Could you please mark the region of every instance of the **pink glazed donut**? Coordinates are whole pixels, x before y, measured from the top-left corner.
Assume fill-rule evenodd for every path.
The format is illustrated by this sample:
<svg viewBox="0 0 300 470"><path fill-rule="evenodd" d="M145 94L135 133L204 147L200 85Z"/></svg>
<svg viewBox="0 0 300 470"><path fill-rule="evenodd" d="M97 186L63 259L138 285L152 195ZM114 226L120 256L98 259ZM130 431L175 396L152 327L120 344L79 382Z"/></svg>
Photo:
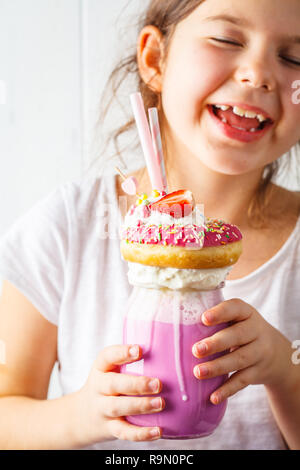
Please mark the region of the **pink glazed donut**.
<svg viewBox="0 0 300 470"><path fill-rule="evenodd" d="M239 229L235 226L218 219L211 219L206 219L205 225L199 226L192 224L176 224L176 219L172 225L154 224L148 225L139 221L134 225L126 228L122 231L121 252L123 257L126 261L138 263L151 266L166 267L171 267L181 269L210 269L230 266L237 262L242 252L242 235Z"/></svg>

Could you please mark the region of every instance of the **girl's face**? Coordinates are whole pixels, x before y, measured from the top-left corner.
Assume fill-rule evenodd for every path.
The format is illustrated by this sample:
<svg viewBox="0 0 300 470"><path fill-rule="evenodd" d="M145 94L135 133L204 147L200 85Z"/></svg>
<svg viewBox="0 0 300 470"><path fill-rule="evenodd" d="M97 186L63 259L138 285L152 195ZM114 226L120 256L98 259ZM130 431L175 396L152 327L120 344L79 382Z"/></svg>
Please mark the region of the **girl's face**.
<svg viewBox="0 0 300 470"><path fill-rule="evenodd" d="M294 82L300 78L300 0L205 0L194 12L176 27L165 66L162 85L162 103L171 138L181 152L190 152L212 170L227 174L242 174L261 168L286 152L300 139L300 104L293 103L295 94Z"/></svg>

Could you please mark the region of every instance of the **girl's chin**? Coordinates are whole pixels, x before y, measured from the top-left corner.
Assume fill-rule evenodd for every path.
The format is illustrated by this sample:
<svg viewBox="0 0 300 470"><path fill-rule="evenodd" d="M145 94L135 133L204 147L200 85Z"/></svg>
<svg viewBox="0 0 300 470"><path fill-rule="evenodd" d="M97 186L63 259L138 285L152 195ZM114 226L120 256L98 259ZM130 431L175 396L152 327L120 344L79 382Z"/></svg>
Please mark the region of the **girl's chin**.
<svg viewBox="0 0 300 470"><path fill-rule="evenodd" d="M242 156L238 159L234 159L228 155L222 158L207 154L204 159L202 155L201 161L204 165L212 171L218 173L224 174L230 176L236 176L245 174L255 170L256 168L251 165L250 168L249 161L249 155L248 158Z"/></svg>
<svg viewBox="0 0 300 470"><path fill-rule="evenodd" d="M210 139L208 134L205 135L205 140L200 147L205 150L200 149L197 153L200 157L202 163L213 171L229 175L238 175L253 171L264 166L268 162L264 162L267 152L252 151L240 142L223 142L216 139Z"/></svg>

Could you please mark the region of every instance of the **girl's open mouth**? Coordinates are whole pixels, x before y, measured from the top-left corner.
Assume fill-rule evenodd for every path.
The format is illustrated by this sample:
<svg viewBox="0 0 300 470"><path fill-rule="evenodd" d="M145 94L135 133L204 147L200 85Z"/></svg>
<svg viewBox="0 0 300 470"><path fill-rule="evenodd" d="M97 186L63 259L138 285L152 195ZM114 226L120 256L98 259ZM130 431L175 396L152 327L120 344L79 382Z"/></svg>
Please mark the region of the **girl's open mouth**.
<svg viewBox="0 0 300 470"><path fill-rule="evenodd" d="M273 125L273 120L264 114L253 111L248 109L244 109L237 106L223 105L219 105L208 105L208 109L215 122L216 122L226 136L243 142L252 142L261 138Z"/></svg>

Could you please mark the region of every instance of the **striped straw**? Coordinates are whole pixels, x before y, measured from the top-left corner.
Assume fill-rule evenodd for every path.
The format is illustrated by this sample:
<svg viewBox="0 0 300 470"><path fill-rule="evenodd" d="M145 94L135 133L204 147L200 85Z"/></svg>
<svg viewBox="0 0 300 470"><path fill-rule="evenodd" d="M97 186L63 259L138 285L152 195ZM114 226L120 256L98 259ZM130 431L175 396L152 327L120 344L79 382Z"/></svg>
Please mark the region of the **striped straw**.
<svg viewBox="0 0 300 470"><path fill-rule="evenodd" d="M162 176L159 162L156 154L153 147L152 139L145 110L144 104L142 98L141 93L135 93L130 95L130 99L133 111L137 126L140 139L144 154L149 175L152 187L152 189L155 189L159 191L163 191L163 180Z"/></svg>
<svg viewBox="0 0 300 470"><path fill-rule="evenodd" d="M163 151L162 146L161 131L160 133L159 118L157 108L151 108L148 110L150 127L151 132L154 151L159 162L161 173L162 175L164 191L168 192L166 172L165 167Z"/></svg>

